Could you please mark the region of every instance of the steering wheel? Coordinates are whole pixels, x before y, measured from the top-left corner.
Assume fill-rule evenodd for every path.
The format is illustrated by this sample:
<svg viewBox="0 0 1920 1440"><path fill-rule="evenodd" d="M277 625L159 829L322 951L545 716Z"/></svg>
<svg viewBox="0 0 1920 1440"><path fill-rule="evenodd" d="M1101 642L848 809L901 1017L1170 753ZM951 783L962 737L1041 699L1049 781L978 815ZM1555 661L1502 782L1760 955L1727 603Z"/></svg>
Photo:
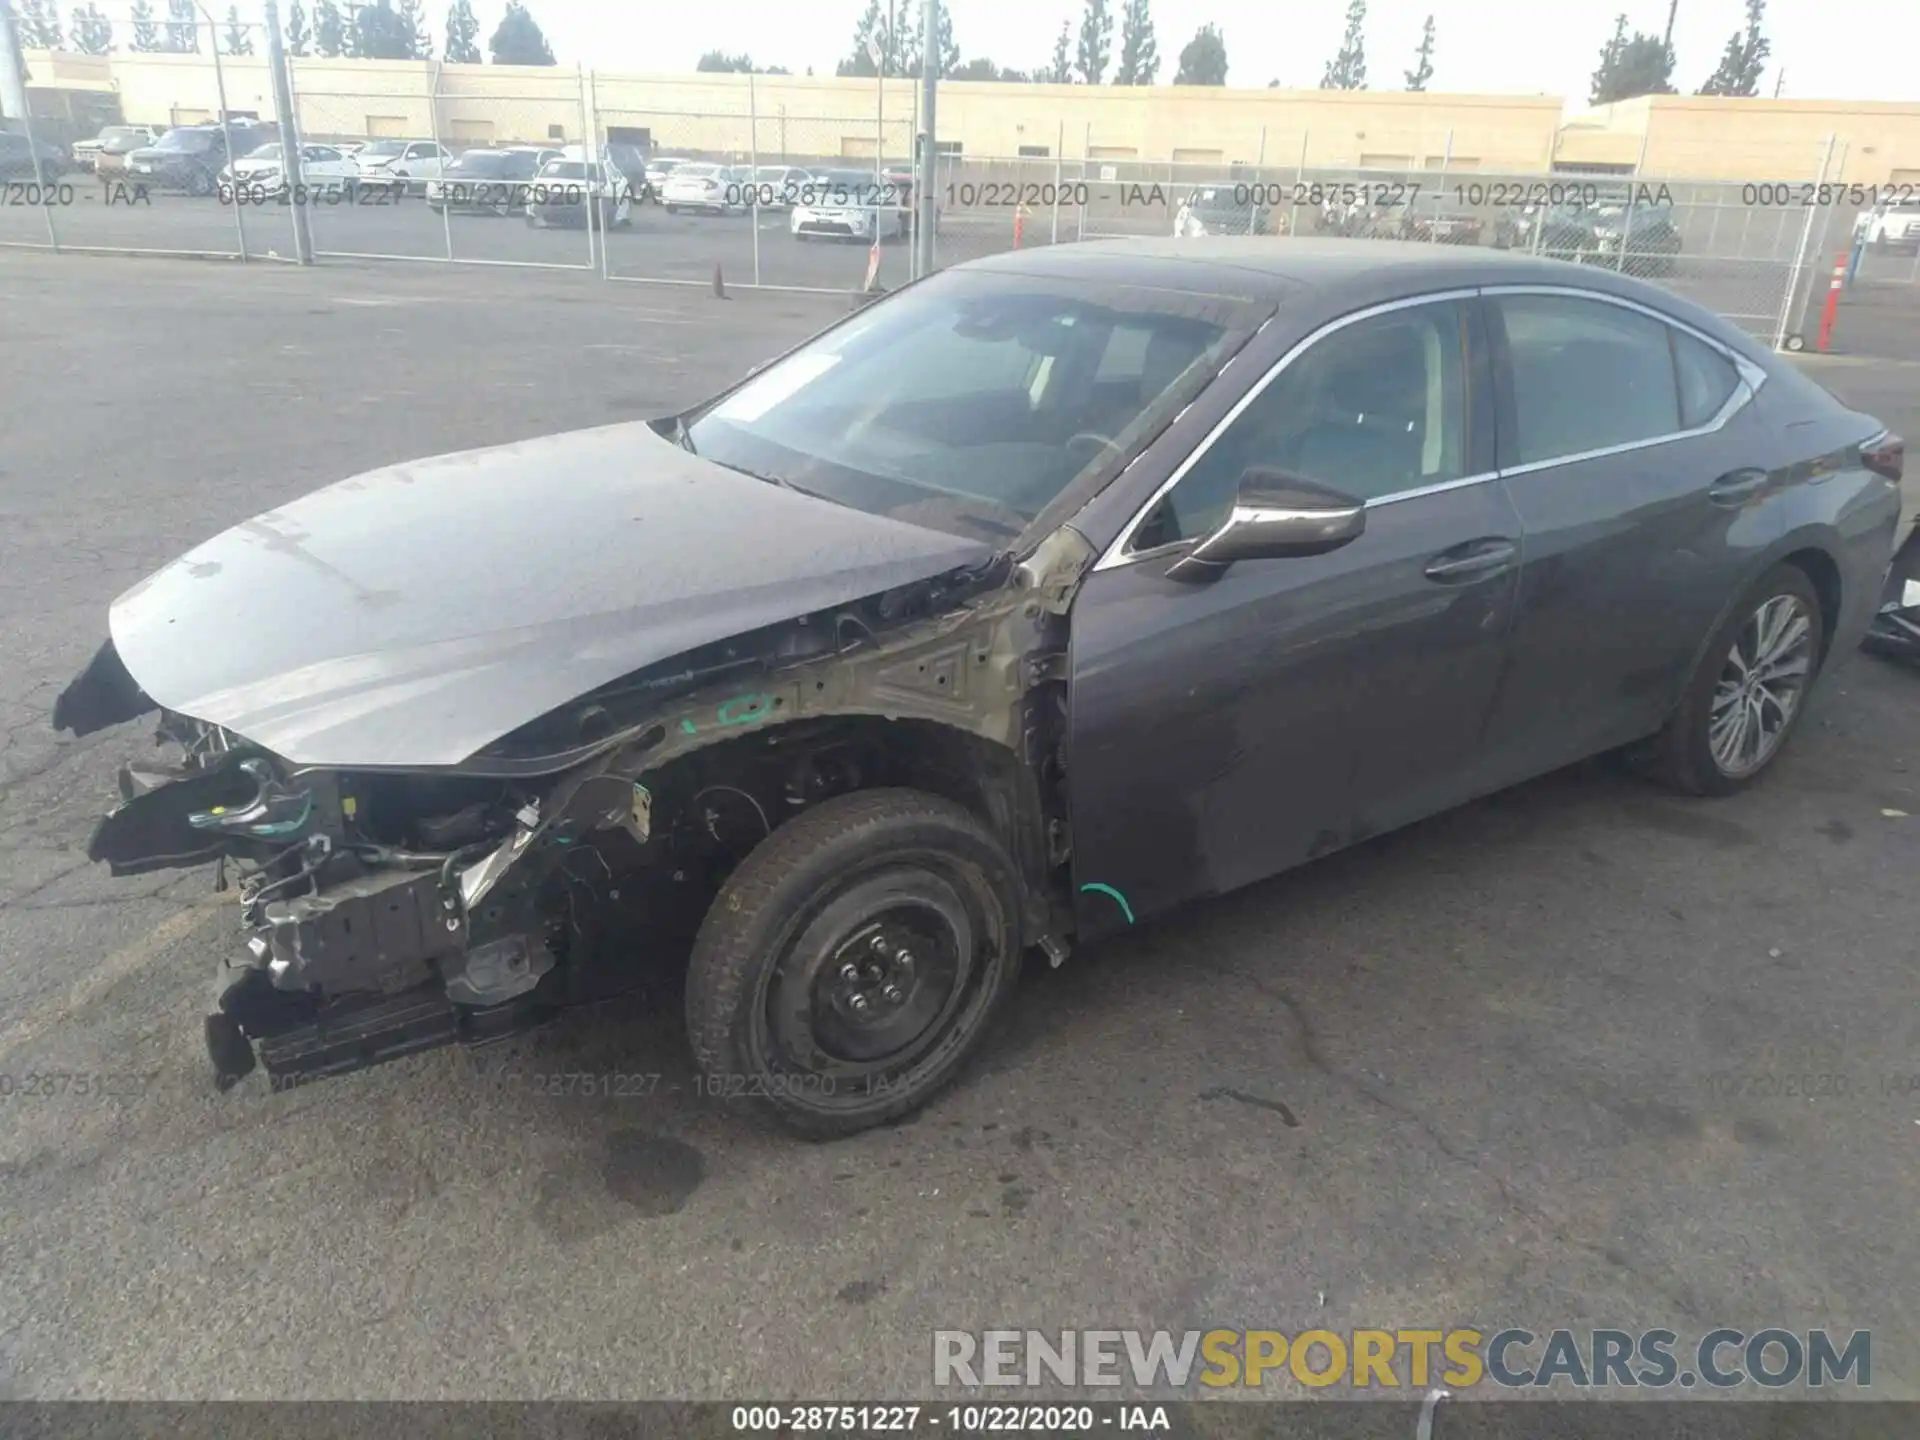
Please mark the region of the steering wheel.
<svg viewBox="0 0 1920 1440"><path fill-rule="evenodd" d="M1092 431L1083 431L1075 434L1066 443L1066 448L1070 449L1083 444L1090 443L1097 448L1117 450L1121 448L1114 439Z"/></svg>

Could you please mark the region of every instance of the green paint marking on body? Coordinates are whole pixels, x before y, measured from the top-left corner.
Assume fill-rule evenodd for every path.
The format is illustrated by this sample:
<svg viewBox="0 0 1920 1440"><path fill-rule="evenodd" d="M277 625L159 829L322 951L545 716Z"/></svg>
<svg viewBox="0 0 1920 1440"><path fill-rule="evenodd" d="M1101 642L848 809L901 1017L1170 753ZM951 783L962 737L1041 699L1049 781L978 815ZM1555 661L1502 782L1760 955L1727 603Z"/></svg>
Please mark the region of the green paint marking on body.
<svg viewBox="0 0 1920 1440"><path fill-rule="evenodd" d="M1111 898L1120 906L1128 924L1136 923L1134 913L1126 897L1114 887L1098 882L1083 884L1079 889L1084 893L1090 892L1103 894Z"/></svg>

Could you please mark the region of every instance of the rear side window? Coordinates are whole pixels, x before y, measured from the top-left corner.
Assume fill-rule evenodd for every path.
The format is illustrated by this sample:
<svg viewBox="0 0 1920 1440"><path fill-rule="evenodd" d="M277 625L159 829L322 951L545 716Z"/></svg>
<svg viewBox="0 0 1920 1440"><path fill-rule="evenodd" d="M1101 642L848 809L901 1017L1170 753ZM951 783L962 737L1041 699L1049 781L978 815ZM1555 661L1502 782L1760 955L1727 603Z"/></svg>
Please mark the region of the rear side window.
<svg viewBox="0 0 1920 1440"><path fill-rule="evenodd" d="M1496 300L1505 327L1512 379L1516 434L1501 437L1504 465L1538 463L1658 438L1682 428L1669 326L1642 313L1604 302L1554 295L1508 295Z"/></svg>
<svg viewBox="0 0 1920 1440"><path fill-rule="evenodd" d="M1683 331L1671 329L1671 336L1679 389L1680 418L1683 427L1691 429L1707 424L1718 415L1741 383L1740 377L1732 362L1721 352Z"/></svg>

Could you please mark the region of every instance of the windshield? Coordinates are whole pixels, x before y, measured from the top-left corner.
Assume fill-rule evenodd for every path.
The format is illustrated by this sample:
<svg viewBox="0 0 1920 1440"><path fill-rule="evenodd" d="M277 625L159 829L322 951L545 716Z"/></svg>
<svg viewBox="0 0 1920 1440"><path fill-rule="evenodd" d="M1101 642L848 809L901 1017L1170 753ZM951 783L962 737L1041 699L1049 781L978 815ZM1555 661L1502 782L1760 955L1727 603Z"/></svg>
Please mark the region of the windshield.
<svg viewBox="0 0 1920 1440"><path fill-rule="evenodd" d="M279 161L281 153L279 142L273 142L259 147L249 152L244 158L255 160Z"/></svg>
<svg viewBox="0 0 1920 1440"><path fill-rule="evenodd" d="M357 154L377 158L403 154L407 141L375 141L364 146Z"/></svg>
<svg viewBox="0 0 1920 1440"><path fill-rule="evenodd" d="M719 174L719 167L707 164L692 164L677 167L673 173L675 179L691 178L696 179L708 178Z"/></svg>
<svg viewBox="0 0 1920 1440"><path fill-rule="evenodd" d="M143 137L143 133L131 127L108 127L102 131L97 138L99 142L103 144L134 139Z"/></svg>
<svg viewBox="0 0 1920 1440"><path fill-rule="evenodd" d="M580 161L550 161L540 173L543 178L570 179L589 179L597 181L601 178L598 165L590 168Z"/></svg>
<svg viewBox="0 0 1920 1440"><path fill-rule="evenodd" d="M163 136L155 148L164 151L193 153L213 148L215 132L175 129Z"/></svg>
<svg viewBox="0 0 1920 1440"><path fill-rule="evenodd" d="M685 432L690 449L718 463L860 509L1000 543L1014 537L1080 473L1108 461L1154 433L1187 397L1193 380L1217 366L1229 346L1228 303L1146 290L1124 291L1021 276L945 273L929 279L785 358L701 415Z"/></svg>

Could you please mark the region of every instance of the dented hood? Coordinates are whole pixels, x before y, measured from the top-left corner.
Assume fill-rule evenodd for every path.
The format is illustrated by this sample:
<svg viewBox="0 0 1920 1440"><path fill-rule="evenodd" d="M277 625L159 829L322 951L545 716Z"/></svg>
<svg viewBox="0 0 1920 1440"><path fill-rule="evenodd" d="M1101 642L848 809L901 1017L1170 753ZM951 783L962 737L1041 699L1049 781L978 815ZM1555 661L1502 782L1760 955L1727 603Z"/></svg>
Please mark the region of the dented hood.
<svg viewBox="0 0 1920 1440"><path fill-rule="evenodd" d="M334 767L450 765L581 693L705 644L992 558L991 546L837 505L708 463L635 422L397 465L343 481L229 529L127 591L111 607L111 639L132 680L158 705L226 728L296 763Z"/></svg>

